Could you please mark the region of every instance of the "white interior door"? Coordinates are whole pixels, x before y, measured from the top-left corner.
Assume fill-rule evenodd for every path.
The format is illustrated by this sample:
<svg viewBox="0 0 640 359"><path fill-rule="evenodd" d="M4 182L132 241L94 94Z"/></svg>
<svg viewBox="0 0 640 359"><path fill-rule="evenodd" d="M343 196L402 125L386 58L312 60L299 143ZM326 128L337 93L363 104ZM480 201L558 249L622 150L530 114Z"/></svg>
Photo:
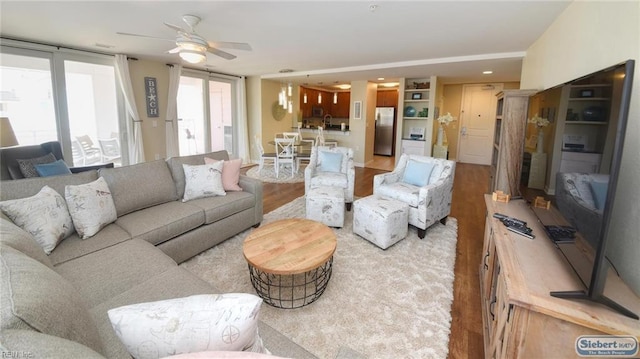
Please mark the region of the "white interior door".
<svg viewBox="0 0 640 359"><path fill-rule="evenodd" d="M491 161L494 132L496 105L496 94L503 90L503 84L480 84L478 85L463 85L463 89L462 106L460 118L460 128L458 144L458 161L466 163L490 165Z"/></svg>

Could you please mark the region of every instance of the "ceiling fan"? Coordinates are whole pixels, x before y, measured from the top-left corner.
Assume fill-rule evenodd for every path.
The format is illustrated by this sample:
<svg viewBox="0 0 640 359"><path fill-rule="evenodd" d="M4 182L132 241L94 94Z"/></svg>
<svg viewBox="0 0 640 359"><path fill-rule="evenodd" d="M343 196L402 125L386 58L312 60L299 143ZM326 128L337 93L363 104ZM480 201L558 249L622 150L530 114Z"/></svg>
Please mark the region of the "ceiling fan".
<svg viewBox="0 0 640 359"><path fill-rule="evenodd" d="M252 49L248 43L230 42L224 42L220 41L212 42L207 40L195 32L195 26L201 21L200 17L193 15L183 15L182 20L189 26L189 31L179 26L164 22L166 26L177 32L176 39L168 39L145 35L117 32L117 34L131 36L135 36L175 42L177 47L168 51L168 53L178 53L181 58L190 63L200 63L205 61L207 52L229 60L236 58L236 56L219 48L224 48L251 51Z"/></svg>

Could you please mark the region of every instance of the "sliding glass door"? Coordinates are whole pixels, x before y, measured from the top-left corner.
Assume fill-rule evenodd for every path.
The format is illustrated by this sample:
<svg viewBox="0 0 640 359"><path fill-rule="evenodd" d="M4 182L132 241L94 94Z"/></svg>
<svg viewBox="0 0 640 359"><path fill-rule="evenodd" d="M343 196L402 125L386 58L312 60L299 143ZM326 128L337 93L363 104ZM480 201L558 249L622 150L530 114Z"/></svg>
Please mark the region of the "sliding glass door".
<svg viewBox="0 0 640 359"><path fill-rule="evenodd" d="M51 55L34 51L28 56L0 53L0 117L8 117L19 145L31 145L58 140L58 134L51 67Z"/></svg>
<svg viewBox="0 0 640 359"><path fill-rule="evenodd" d="M179 150L180 155L189 155L221 150L226 150L231 154L235 153L234 146L234 130L233 119L235 99L234 94L235 82L224 78L211 77L206 74L193 74L189 73L181 76L177 103Z"/></svg>
<svg viewBox="0 0 640 359"><path fill-rule="evenodd" d="M112 57L36 50L6 46L2 46L0 53L0 116L8 117L20 145L32 145L50 141L60 141L65 159L69 165L77 166L111 162L117 165L126 164L127 155L120 149L125 147L126 136L122 136L121 128L127 128L121 119L124 112L120 94L116 84L114 63Z"/></svg>

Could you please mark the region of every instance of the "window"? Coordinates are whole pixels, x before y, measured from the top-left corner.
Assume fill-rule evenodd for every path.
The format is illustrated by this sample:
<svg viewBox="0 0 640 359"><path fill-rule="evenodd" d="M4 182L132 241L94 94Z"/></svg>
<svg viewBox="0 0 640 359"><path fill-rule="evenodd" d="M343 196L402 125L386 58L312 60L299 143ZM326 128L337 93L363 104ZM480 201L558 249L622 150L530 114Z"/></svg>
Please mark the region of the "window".
<svg viewBox="0 0 640 359"><path fill-rule="evenodd" d="M19 145L30 145L57 140L58 136L52 84L51 67L51 59L46 54L33 52L37 57L0 53L0 101L1 107L0 116L8 117L17 139Z"/></svg>
<svg viewBox="0 0 640 359"><path fill-rule="evenodd" d="M235 153L233 116L235 100L234 96L235 82L227 79L189 73L189 74L181 76L177 102L179 150L180 155L189 155L221 150L226 150L231 154Z"/></svg>
<svg viewBox="0 0 640 359"><path fill-rule="evenodd" d="M124 127L119 90L116 85L115 70L112 57L25 49L6 46L2 46L0 53L0 114L4 117L8 117L20 145L30 145L57 140L61 143L65 158L70 165L79 166L99 163L114 162L117 166L126 162L126 152L121 157L121 133L120 129Z"/></svg>

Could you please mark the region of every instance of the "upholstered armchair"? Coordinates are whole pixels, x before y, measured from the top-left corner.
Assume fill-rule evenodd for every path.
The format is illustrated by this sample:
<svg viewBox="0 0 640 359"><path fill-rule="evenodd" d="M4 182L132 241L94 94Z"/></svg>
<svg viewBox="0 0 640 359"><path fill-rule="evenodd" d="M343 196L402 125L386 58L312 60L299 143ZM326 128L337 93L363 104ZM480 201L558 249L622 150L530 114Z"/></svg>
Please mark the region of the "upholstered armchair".
<svg viewBox="0 0 640 359"><path fill-rule="evenodd" d="M354 198L355 169L353 161L353 149L345 147L336 147L316 146L312 148L309 165L305 169L305 194L308 194L312 188L320 186L328 186L342 188L344 191L345 202L347 210L351 210L351 206Z"/></svg>
<svg viewBox="0 0 640 359"><path fill-rule="evenodd" d="M404 202L409 204L409 224L417 227L419 238L424 238L427 229L437 221L445 224L447 218L450 213L455 169L455 162L443 159L414 155L402 154L396 167L392 172L373 176L373 194Z"/></svg>

